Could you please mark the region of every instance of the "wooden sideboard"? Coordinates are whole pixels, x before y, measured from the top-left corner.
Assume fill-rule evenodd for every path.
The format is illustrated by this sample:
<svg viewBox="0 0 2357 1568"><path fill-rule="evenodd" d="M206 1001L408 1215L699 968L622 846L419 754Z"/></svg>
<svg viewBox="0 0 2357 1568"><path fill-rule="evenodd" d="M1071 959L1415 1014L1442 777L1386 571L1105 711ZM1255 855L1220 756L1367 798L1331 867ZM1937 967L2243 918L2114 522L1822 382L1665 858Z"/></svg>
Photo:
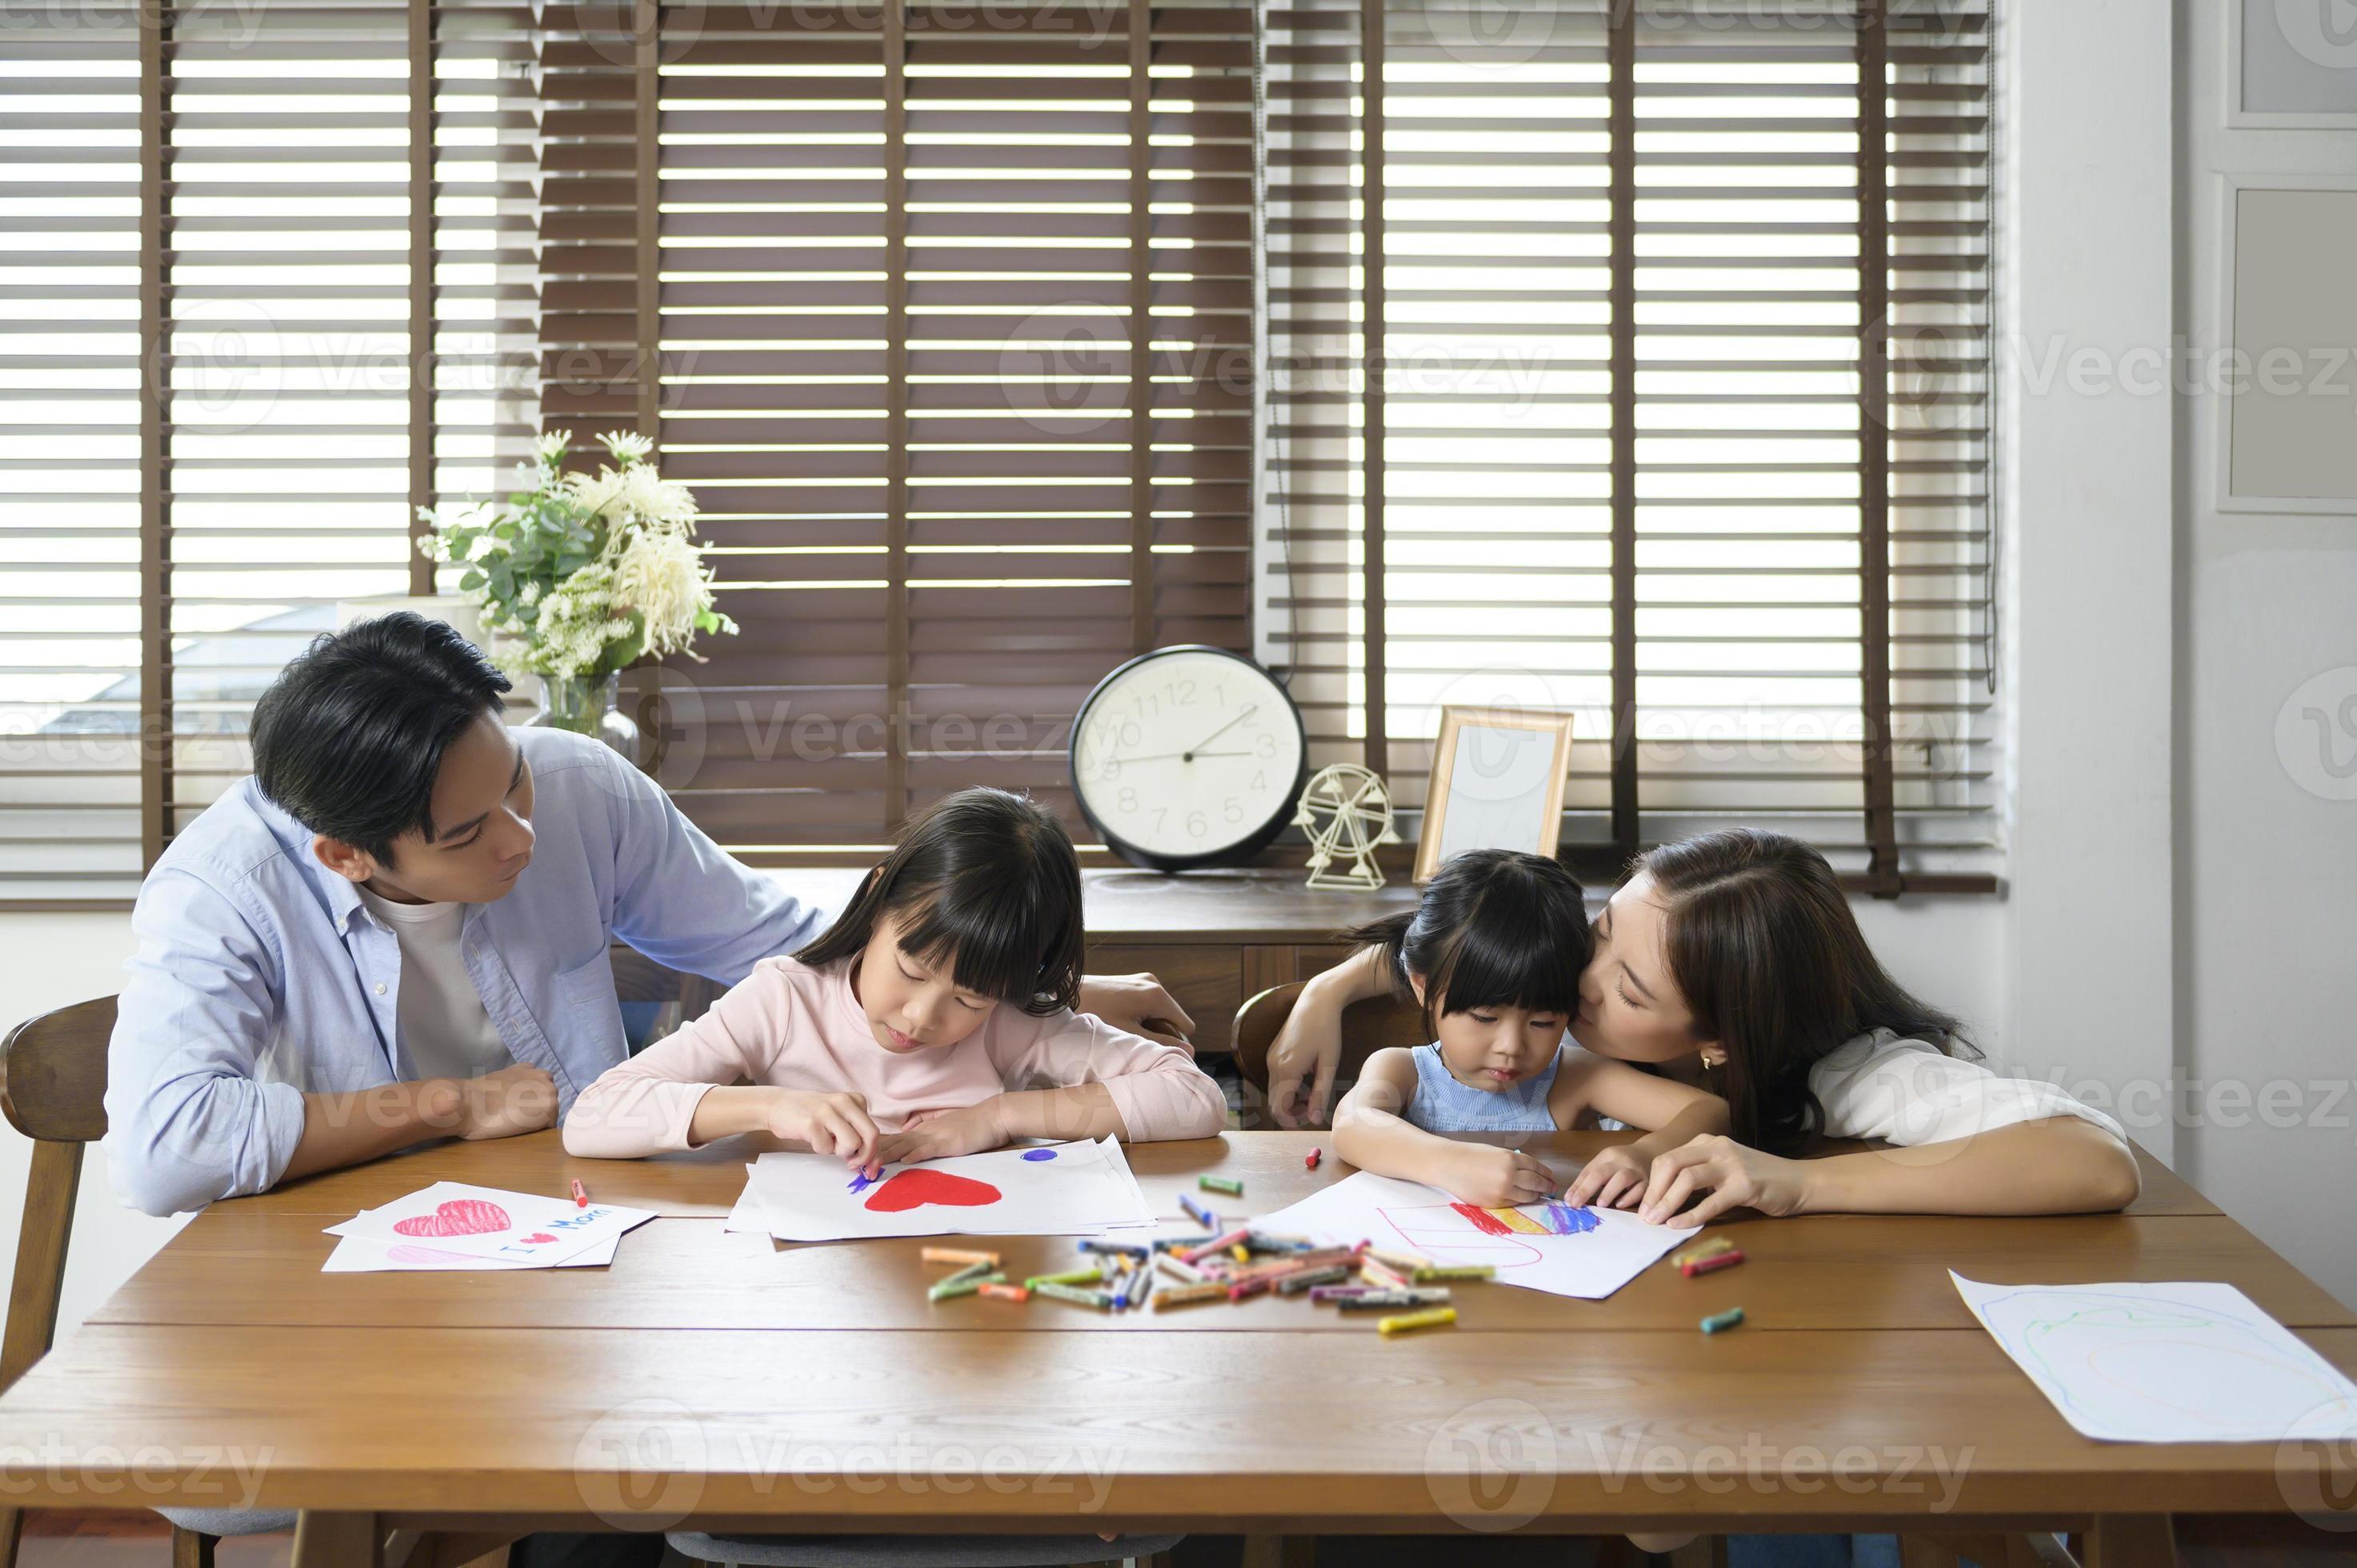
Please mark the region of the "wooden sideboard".
<svg viewBox="0 0 2357 1568"><path fill-rule="evenodd" d="M1189 1013L1198 1027L1193 1040L1200 1051L1230 1051L1233 1019L1243 1000L1265 988L1311 976L1340 960L1350 950L1337 936L1351 928L1414 906L1417 890L1404 877L1373 893L1320 892L1306 887L1304 871L1256 868L1166 875L1125 868L1084 870L1084 909L1089 934L1088 970L1095 973L1154 972ZM863 873L855 868L770 868L765 872L796 897L832 915L850 901Z"/></svg>

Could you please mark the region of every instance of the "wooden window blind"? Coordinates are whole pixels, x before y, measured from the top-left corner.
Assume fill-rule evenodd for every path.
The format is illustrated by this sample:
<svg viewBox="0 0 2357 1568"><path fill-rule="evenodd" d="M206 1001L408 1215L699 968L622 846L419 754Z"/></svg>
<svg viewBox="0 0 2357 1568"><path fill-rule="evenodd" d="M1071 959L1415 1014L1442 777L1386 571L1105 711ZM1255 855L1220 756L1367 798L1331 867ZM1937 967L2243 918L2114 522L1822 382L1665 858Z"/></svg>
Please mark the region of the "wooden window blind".
<svg viewBox="0 0 2357 1568"><path fill-rule="evenodd" d="M1559 0L1503 9L1451 0L1315 0L1270 12L1265 154L1270 363L1258 635L1263 658L1290 672L1320 760L1364 761L1419 816L1442 704L1572 708L1580 717L1564 840L1587 870L1604 875L1639 847L1728 821L1781 827L1824 846L1853 887L1879 894L1993 889L1996 768L1990 481L1991 53L1987 0L1652 6Z"/></svg>
<svg viewBox="0 0 2357 1568"><path fill-rule="evenodd" d="M710 662L672 667L639 711L692 760L658 768L684 811L723 843L753 861L866 854L915 807L968 783L997 783L1058 805L1082 837L1063 758L1071 716L1092 683L1133 652L1180 640L1249 648L1252 390L1252 14L1243 8L1126 2L665 6L549 8L544 58L544 424L577 434L627 425L655 435L664 472L695 489L726 610L744 634L703 643Z"/></svg>
<svg viewBox="0 0 2357 1568"><path fill-rule="evenodd" d="M0 668L6 832L5 868L0 897L66 905L125 897L175 831L252 766L244 735L252 703L288 657L333 623L339 601L433 590L432 569L414 550L417 507L492 491L537 435L531 11L501 0L337 0L233 7L148 1L46 10L35 27L0 32L0 70L11 81L8 134L29 153L8 193L5 299L21 344L27 323L64 324L79 343L30 342L0 387L10 455L4 474L12 626L29 631Z"/></svg>

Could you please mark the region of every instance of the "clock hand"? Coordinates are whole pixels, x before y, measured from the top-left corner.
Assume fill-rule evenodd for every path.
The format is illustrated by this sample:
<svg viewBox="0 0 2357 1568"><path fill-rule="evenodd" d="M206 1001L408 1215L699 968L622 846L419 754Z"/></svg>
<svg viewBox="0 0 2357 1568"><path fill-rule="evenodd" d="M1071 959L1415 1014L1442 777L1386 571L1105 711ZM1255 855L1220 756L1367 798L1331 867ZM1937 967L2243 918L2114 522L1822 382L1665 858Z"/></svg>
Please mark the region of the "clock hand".
<svg viewBox="0 0 2357 1568"><path fill-rule="evenodd" d="M1199 757L1234 757L1249 756L1245 751L1228 751L1208 752L1198 752L1156 754L1145 757L1119 757L1111 760L1117 766L1157 760L1168 760L1175 757L1189 760Z"/></svg>
<svg viewBox="0 0 2357 1568"><path fill-rule="evenodd" d="M1254 703L1248 705L1194 746L1182 755L1184 759L1190 760L1213 740L1256 713L1258 704Z"/></svg>

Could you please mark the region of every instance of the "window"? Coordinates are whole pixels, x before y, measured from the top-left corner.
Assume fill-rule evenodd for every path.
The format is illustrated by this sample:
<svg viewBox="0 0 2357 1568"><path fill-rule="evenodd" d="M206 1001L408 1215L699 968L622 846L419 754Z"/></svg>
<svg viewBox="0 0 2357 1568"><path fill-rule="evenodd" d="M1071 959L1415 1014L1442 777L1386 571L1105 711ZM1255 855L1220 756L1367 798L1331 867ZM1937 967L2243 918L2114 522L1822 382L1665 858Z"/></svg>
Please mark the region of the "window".
<svg viewBox="0 0 2357 1568"><path fill-rule="evenodd" d="M926 3L665 10L612 11L623 28L554 34L544 58L549 179L543 219L551 427L653 426L664 471L695 489L726 610L743 635L703 642L709 661L667 671L651 723L689 739L693 765L658 769L684 811L730 850L756 862L834 849L866 856L914 808L974 782L1028 790L1087 836L1070 795L1065 747L1071 715L1095 682L1130 654L1176 640L1249 647L1252 50L1250 13L1208 5Z"/></svg>
<svg viewBox="0 0 2357 1568"><path fill-rule="evenodd" d="M1290 671L1322 760L1363 761L1392 778L1395 800L1419 809L1442 704L1568 707L1581 719L1564 838L1603 873L1637 847L1729 820L1780 826L1817 842L1869 888L1983 888L1995 832L1988 408L1990 145L1988 12L1978 0L1902 5L1549 5L1501 8L1443 0L1366 0L1274 12L1270 39L1267 223L1271 367L1257 635L1263 659Z"/></svg>

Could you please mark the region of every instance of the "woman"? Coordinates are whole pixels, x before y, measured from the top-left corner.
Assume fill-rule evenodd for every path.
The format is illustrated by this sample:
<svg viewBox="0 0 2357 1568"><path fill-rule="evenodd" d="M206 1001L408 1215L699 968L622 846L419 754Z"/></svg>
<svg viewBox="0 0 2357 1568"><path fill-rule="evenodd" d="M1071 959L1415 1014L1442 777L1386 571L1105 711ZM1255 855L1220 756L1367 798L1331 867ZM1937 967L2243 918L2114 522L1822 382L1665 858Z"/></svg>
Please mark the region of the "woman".
<svg viewBox="0 0 2357 1568"><path fill-rule="evenodd" d="M1647 1162L1608 1149L1585 1165L1566 1194L1572 1201L1635 1206L1643 1219L1691 1228L1737 1206L1776 1216L1824 1210L2029 1215L2119 1208L2136 1197L2141 1178L2119 1124L2045 1082L2002 1078L1955 1053L1967 1049L1955 1020L1910 996L1875 960L1823 854L1786 834L1728 829L1667 844L1638 857L1598 919L1571 1036L1589 1052L1642 1064L1723 1096L1729 1107L1731 1134L1697 1137ZM1270 1052L1271 1106L1281 1126L1322 1120L1339 1058L1340 1012L1350 1002L1383 993L1387 983L1371 949L1310 982ZM1820 1137L1883 1140L1888 1149L1803 1160L1792 1157Z"/></svg>

